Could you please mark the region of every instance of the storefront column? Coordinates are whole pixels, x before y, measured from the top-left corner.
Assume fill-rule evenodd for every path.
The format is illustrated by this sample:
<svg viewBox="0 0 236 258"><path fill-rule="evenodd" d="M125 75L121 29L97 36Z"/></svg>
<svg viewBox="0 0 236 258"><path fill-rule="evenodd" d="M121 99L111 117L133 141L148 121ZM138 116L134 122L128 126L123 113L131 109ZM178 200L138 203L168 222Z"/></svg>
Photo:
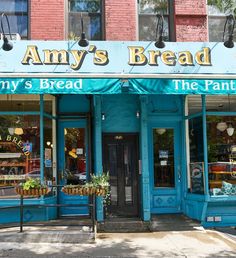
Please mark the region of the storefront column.
<svg viewBox="0 0 236 258"><path fill-rule="evenodd" d="M102 174L103 170L102 161L102 132L101 105L101 96L94 96L94 165L95 171L93 172L97 175L98 175ZM97 197L96 200L96 211L97 221L102 221L104 220L103 207L103 198L101 197Z"/></svg>
<svg viewBox="0 0 236 258"><path fill-rule="evenodd" d="M203 127L203 142L204 160L204 178L205 182L204 186L205 190L204 188L205 195L207 198L208 200L209 193L209 189L208 184L209 186L208 179L208 151L207 134L207 129L206 112L206 108L205 95L202 95L202 109Z"/></svg>
<svg viewBox="0 0 236 258"><path fill-rule="evenodd" d="M150 211L150 178L149 169L148 148L148 128L147 124L148 114L147 107L148 97L146 96L142 96L140 97L141 107L141 165L141 193L142 213L142 219L145 221L149 221L151 216Z"/></svg>
<svg viewBox="0 0 236 258"><path fill-rule="evenodd" d="M40 94L40 180L42 184L44 181L44 95L42 94Z"/></svg>

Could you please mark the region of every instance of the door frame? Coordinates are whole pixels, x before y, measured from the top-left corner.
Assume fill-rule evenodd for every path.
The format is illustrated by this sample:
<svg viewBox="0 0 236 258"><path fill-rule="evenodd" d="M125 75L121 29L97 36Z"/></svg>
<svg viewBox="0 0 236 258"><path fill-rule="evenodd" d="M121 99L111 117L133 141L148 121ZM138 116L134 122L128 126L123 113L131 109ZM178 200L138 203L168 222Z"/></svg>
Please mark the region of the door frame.
<svg viewBox="0 0 236 258"><path fill-rule="evenodd" d="M128 214L127 215L123 215L129 217L129 216L134 217L139 217L140 215L140 208L141 208L139 204L140 204L140 183L139 164L140 157L139 144L139 133L137 132L107 132L109 133L104 132L102 135L102 140L103 144L102 149L103 159L104 157L104 146L105 140L104 142L105 136L117 136L115 135L124 136L135 136L136 140L136 142L137 150L135 154L136 158L136 172L135 170L136 176L137 185L136 190L136 194L135 198L136 200L137 214L133 216ZM132 187L133 189L133 186Z"/></svg>
<svg viewBox="0 0 236 258"><path fill-rule="evenodd" d="M58 169L57 180L58 184L63 184L63 179L65 175L64 173L65 165L65 155L64 148L65 144L64 131L65 128L85 128L85 142L86 164L86 169L87 181L91 172L91 149L90 142L91 144L90 129L90 116L82 116L73 118L67 117L59 119L58 124ZM67 195L61 192L58 187L57 199L57 203L68 204L79 203L84 204L88 204L89 199L87 196ZM71 208L67 207L63 207L58 209L58 216L60 217L66 215L88 215L89 211L88 207L78 207L78 209L73 208L74 212L68 214Z"/></svg>
<svg viewBox="0 0 236 258"><path fill-rule="evenodd" d="M183 173L181 173L182 162L181 155L182 155L181 150L182 137L181 132L181 123L179 120L169 121L160 121L162 120L156 122L152 122L149 127L149 151L150 157L149 161L150 171L150 181L151 203L151 213L155 214L160 213L178 213L182 212L182 199L183 177ZM175 183L175 187L154 187L154 159L153 154L154 156L153 149L153 129L157 129L155 128L159 128L174 129L174 170L175 178L174 176Z"/></svg>

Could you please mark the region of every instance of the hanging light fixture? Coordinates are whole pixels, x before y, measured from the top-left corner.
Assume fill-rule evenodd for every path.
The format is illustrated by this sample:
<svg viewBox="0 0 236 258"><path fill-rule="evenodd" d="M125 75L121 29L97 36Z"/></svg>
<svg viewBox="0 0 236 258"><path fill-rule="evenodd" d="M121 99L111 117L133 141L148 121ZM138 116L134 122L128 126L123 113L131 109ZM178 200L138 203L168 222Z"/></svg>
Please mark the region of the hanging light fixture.
<svg viewBox="0 0 236 258"><path fill-rule="evenodd" d="M226 17L226 21L224 27L223 38L224 46L228 48L232 48L234 47L233 36L234 29L235 25L235 19L233 15L232 14ZM226 30L228 31L228 38L225 42L225 38Z"/></svg>
<svg viewBox="0 0 236 258"><path fill-rule="evenodd" d="M81 14L81 32L82 30L81 35L79 42L78 41L79 46L83 47L87 47L89 44L89 42L86 38L86 36L84 30L83 22L82 11Z"/></svg>
<svg viewBox="0 0 236 258"><path fill-rule="evenodd" d="M12 35L10 30L10 26L9 22L8 17L5 13L2 13L1 18L1 29L3 36L3 42L2 49L5 51L9 51L13 49L13 45L8 39L6 36L5 32L3 28L3 20L4 16L7 22L9 34L11 41L12 39Z"/></svg>
<svg viewBox="0 0 236 258"><path fill-rule="evenodd" d="M158 14L157 15L157 20L156 35L156 39L155 46L158 48L164 48L165 46L165 44L163 40L163 33L164 19L162 15Z"/></svg>
<svg viewBox="0 0 236 258"><path fill-rule="evenodd" d="M232 136L234 133L234 129L232 123L233 122L229 122L229 127L228 125L227 132L228 136ZM229 107L228 105L229 109L229 113L231 110L230 96L228 94L228 103Z"/></svg>
<svg viewBox="0 0 236 258"><path fill-rule="evenodd" d="M22 128L20 127L17 128L16 127L14 133L17 135L22 135L24 133Z"/></svg>
<svg viewBox="0 0 236 258"><path fill-rule="evenodd" d="M13 135L15 130L13 127L9 127L11 128L8 128L8 131L10 135Z"/></svg>

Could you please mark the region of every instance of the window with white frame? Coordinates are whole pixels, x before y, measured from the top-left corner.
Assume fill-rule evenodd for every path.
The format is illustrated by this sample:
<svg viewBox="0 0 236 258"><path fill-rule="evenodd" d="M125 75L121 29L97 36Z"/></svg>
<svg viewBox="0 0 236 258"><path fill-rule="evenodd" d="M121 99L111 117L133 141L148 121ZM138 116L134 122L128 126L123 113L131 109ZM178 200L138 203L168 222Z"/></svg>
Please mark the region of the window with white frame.
<svg viewBox="0 0 236 258"><path fill-rule="evenodd" d="M84 31L85 33L87 38L91 40L101 40L102 38L102 1L100 0L68 0L68 38L70 39L74 39L77 37L79 37L82 31L81 24L81 17L83 20Z"/></svg>
<svg viewBox="0 0 236 258"><path fill-rule="evenodd" d="M139 40L150 41L155 41L156 39L157 16L157 14L163 15L164 19L163 32L163 40L165 41L169 41L170 39L170 22L171 4L174 1L164 0L139 0Z"/></svg>
<svg viewBox="0 0 236 258"><path fill-rule="evenodd" d="M236 1L234 0L209 0L207 1L208 13L208 21L209 41L212 42L220 42L223 40L224 24L225 26L226 16L227 16L231 14L236 14Z"/></svg>
<svg viewBox="0 0 236 258"><path fill-rule="evenodd" d="M28 0L1 0L0 3L0 14L5 13L7 16L9 21L11 33L14 34L18 33L22 39L27 39L28 35ZM7 35L9 33L8 29L7 24L4 19L2 20L3 24L4 31Z"/></svg>

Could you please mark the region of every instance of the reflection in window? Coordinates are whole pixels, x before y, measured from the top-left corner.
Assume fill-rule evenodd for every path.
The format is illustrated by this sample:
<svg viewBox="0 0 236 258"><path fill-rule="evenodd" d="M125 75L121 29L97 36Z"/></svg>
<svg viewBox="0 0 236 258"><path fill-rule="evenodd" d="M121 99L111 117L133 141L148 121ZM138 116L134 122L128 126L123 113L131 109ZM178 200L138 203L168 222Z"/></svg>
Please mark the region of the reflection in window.
<svg viewBox="0 0 236 258"><path fill-rule="evenodd" d="M174 187L175 185L174 174L174 130L172 129L160 128L155 128L157 129L153 129L153 148L154 158L154 186L157 187Z"/></svg>
<svg viewBox="0 0 236 258"><path fill-rule="evenodd" d="M86 159L85 138L85 129L83 128L66 128L64 129L65 139L65 168L67 176L67 184L71 184L73 185L78 184L82 184L86 182L87 175L86 172Z"/></svg>
<svg viewBox="0 0 236 258"><path fill-rule="evenodd" d="M219 1L213 0L209 0L207 1L208 7L208 21L209 37L209 41L214 42L218 42L222 41L223 32L224 30L224 26L226 18L229 14L233 14L236 10L236 3L235 1L217 0Z"/></svg>
<svg viewBox="0 0 236 258"><path fill-rule="evenodd" d="M84 31L88 39L97 40L103 39L102 38L102 30L101 19L102 7L101 0L91 0L87 1L83 0L69 0L69 9L68 7L69 13L69 20L68 25L69 23L69 30L68 28L69 33L68 37L73 39L76 37L81 36L77 34L82 32L81 25L81 14L83 18L84 27Z"/></svg>
<svg viewBox="0 0 236 258"><path fill-rule="evenodd" d="M0 3L0 13L4 13L7 14L9 21L10 25L11 33L18 33L23 39L27 39L28 33L28 0L1 0ZM5 19L4 17L4 21L5 23Z"/></svg>
<svg viewBox="0 0 236 258"><path fill-rule="evenodd" d="M144 0L140 0L139 3L139 38L140 40L151 41L155 41L156 39L156 33L157 19L156 15L159 14L163 15L164 19L164 23L163 40L165 41L169 41L169 1L167 0L148 1Z"/></svg>
<svg viewBox="0 0 236 258"><path fill-rule="evenodd" d="M236 133L234 129L236 125L236 117L228 116L221 117L219 116L207 116L207 129L208 151L209 173L209 186L212 193L217 194L228 194L226 195L236 194L236 191L229 193L224 192L227 184L230 188L230 184L235 185L235 190L236 190ZM213 188L219 188L218 192Z"/></svg>

